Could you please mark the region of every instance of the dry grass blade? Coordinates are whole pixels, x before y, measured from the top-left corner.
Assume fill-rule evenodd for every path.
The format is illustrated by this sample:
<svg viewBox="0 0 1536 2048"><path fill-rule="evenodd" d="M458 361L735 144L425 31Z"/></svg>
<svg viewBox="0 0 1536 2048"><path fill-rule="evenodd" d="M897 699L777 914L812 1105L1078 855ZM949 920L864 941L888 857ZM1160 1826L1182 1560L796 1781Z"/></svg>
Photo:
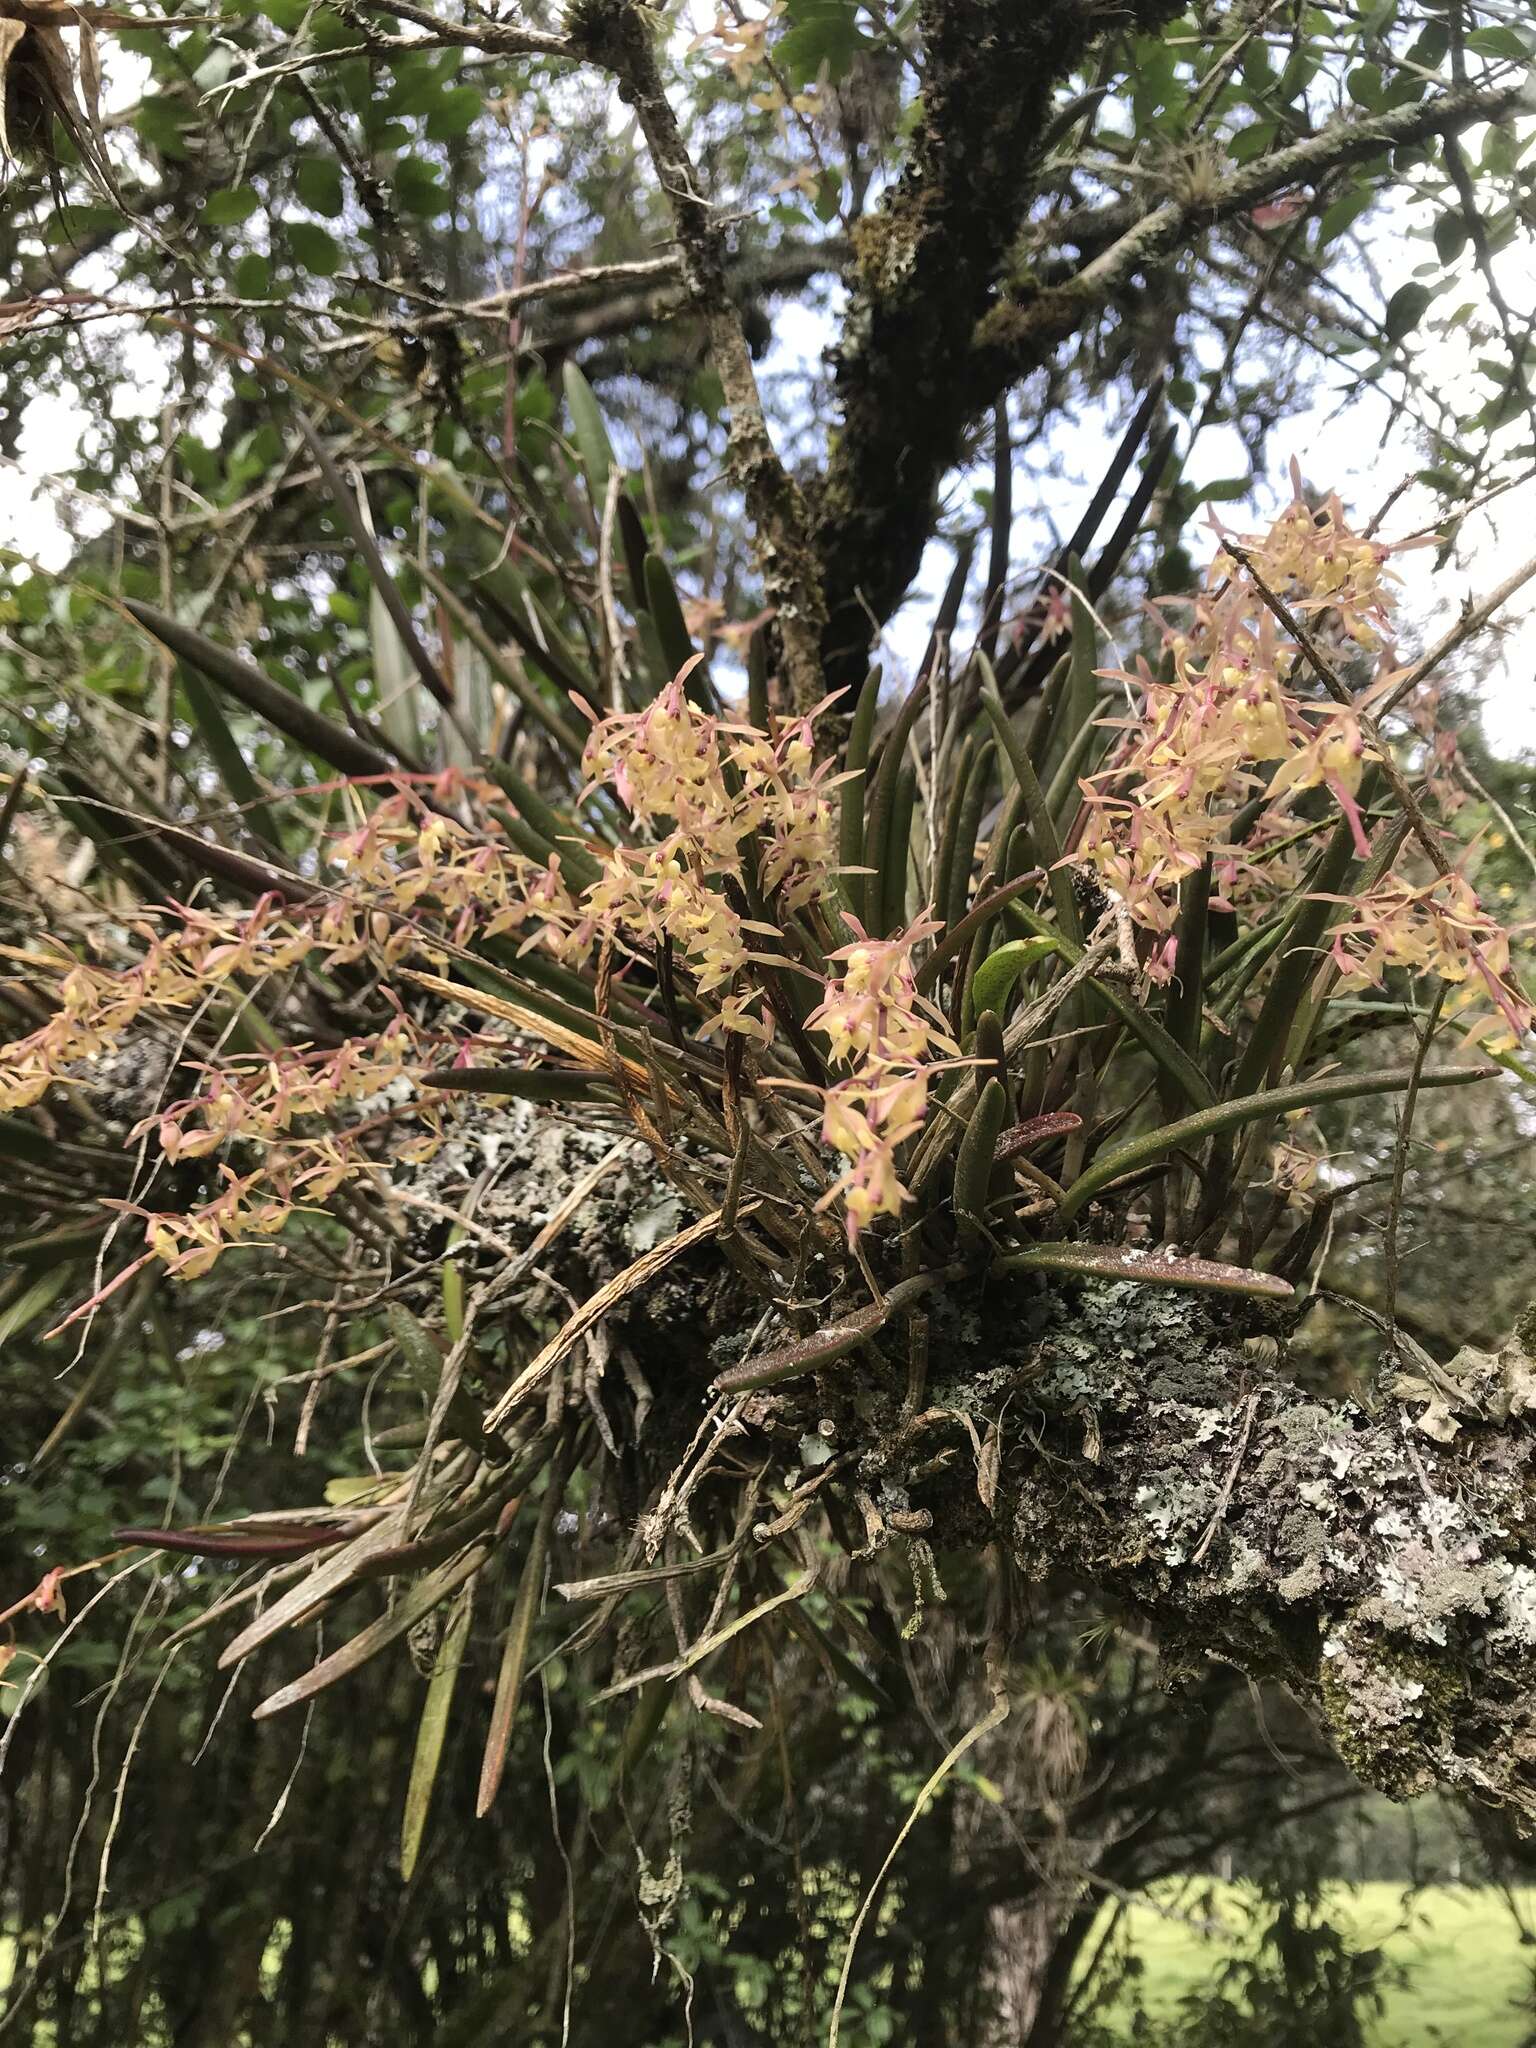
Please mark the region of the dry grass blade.
<svg viewBox="0 0 1536 2048"><path fill-rule="evenodd" d="M924 1785L884 1861L865 1895L851 1929L835 2000L828 2040L829 2048L837 2048L841 2018L854 1956L862 1926L893 1862L911 1830L925 1809L934 1792L957 1763L976 1743L1008 1717L1009 1703L1006 1694L1000 1690L990 1711L954 1745Z"/></svg>
<svg viewBox="0 0 1536 2048"><path fill-rule="evenodd" d="M723 1217L718 1208L643 1255L598 1289L566 1322L499 1399L486 1417L486 1431L497 1429L520 1400L544 1380L578 1340L620 1302L648 1282L678 1256L715 1235ZM738 1212L739 1221L763 1206L758 1201L744 1205Z"/></svg>
<svg viewBox="0 0 1536 2048"><path fill-rule="evenodd" d="M589 1066L598 1040L595 1034L590 1038L507 999L448 978L416 970L405 970L405 977L428 991L471 1011L509 1024L566 1053L584 1066ZM616 1062L637 1087L649 1087L650 1073L643 1065L615 1053Z"/></svg>
<svg viewBox="0 0 1536 2048"><path fill-rule="evenodd" d="M585 1580L557 1583L554 1589L561 1597L571 1602L594 1601L620 1596L663 1582L726 1566L742 1547L739 1543L733 1543L719 1550L680 1562L600 1575Z"/></svg>
<svg viewBox="0 0 1536 2048"><path fill-rule="evenodd" d="M737 1616L730 1622L697 1642L681 1657L669 1663L634 1673L593 1695L594 1705L656 1680L676 1679L692 1670L738 1635L787 1603L799 1601L813 1588L819 1575L819 1568L811 1567L800 1574L791 1584Z"/></svg>

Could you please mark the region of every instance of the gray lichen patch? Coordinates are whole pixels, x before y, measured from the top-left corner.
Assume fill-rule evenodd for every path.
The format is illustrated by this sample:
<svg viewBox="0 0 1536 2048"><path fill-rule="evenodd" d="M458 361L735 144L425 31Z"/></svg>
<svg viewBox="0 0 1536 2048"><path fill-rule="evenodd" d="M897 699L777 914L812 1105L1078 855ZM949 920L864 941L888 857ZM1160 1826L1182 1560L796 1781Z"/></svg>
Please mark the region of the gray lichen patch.
<svg viewBox="0 0 1536 2048"><path fill-rule="evenodd" d="M1253 1311L1126 1283L1094 1284L992 1302L970 1342L955 1319L941 1399L982 1419L1008 1405L1009 1429L998 1507L1020 1565L1029 1573L1080 1572L1156 1618L1181 1658L1215 1655L1287 1683L1324 1714L1343 1753L1361 1776L1399 1795L1434 1780L1462 1785L1536 1816L1536 1579L1527 1533L1533 1482L1531 1430L1521 1419L1466 1424L1452 1445L1427 1440L1395 1400L1374 1414L1355 1402L1320 1403L1276 1370L1259 1371L1242 1344Z"/></svg>

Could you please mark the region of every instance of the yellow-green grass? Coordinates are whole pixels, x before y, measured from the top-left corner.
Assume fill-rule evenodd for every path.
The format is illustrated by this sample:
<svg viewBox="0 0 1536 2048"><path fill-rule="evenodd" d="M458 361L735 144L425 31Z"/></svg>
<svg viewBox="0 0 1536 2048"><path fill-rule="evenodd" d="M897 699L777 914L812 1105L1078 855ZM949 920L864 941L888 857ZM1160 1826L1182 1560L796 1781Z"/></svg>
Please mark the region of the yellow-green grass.
<svg viewBox="0 0 1536 2048"><path fill-rule="evenodd" d="M1518 2048L1536 2024L1536 2015L1518 2005L1531 1994L1536 1950L1521 1946L1520 1929L1501 1894L1482 1888L1434 1887L1411 1894L1395 1883L1330 1887L1327 1914L1354 1947L1382 1946L1390 1962L1407 1967L1407 1983L1385 1988L1385 2013L1370 2029L1371 2048ZM1169 2016L1182 1995L1209 1981L1250 1928L1239 1886L1201 1885L1197 1891L1173 1889L1160 1892L1158 1906L1139 1903L1128 1909L1132 1940L1146 1968L1140 1985L1150 2015ZM1516 1894L1527 1925L1536 1924L1536 1889ZM1204 1932L1190 1921L1218 1921L1227 1931L1225 1938Z"/></svg>

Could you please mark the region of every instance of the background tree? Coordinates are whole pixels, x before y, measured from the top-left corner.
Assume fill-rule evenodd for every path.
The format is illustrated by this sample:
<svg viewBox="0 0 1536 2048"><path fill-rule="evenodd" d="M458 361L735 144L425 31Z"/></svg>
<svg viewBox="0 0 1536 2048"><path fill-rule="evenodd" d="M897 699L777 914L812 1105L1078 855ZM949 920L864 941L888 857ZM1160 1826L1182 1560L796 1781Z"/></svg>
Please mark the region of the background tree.
<svg viewBox="0 0 1536 2048"><path fill-rule="evenodd" d="M1454 740L1436 697L1528 571L1473 576L1478 602L1446 632L1380 646L1395 569L1451 593L1460 522L1532 465L1527 313L1505 282L1530 221L1529 28L1508 9L798 4L698 18L606 0L504 21L390 5L135 18L12 0L5 53L11 387L81 437L59 504L68 563L12 557L0 716L9 750L5 1344L20 1373L4 1789L15 2025L60 2041L562 2037L770 2039L1090 2039L1123 1969L1111 1902L1264 1837L1359 1794L1332 1755L1398 1794L1436 1781L1529 1810L1528 1332L1517 1262L1468 1310L1419 1240L1524 1223L1519 983L1502 950L1526 889L1525 785ZM1171 645L1141 600L1191 590L1214 554L1200 508L1241 498L1342 364L1356 421L1406 421L1416 496L1393 467L1350 523L1314 450L1259 551L1226 555ZM1222 646L1272 680L1262 747L1232 740L1199 788L1171 891L1125 850L1157 802L1157 716L1211 682ZM1243 2002L1345 2032L1377 1981L1310 1936L1309 1875L1274 1864L1278 1911ZM859 936L873 934L905 1045L876 1073L855 1039ZM1430 1045L1460 1010L1506 1066L1500 1071ZM585 942L580 892L646 874ZM927 1098L921 1130L889 1136L885 1085ZM947 586L914 639L900 609L937 563ZM938 1773L920 1858L887 1858ZM1436 556L1379 550L1439 514ZM675 876L645 865L683 830Z"/></svg>

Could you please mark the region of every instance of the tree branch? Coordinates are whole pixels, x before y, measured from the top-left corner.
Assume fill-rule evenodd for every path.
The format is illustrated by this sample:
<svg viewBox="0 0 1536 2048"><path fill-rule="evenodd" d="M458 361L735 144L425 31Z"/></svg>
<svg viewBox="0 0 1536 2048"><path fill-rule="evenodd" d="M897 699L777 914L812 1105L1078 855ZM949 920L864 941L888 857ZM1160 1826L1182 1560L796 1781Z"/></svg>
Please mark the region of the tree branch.
<svg viewBox="0 0 1536 2048"><path fill-rule="evenodd" d="M1121 205L1095 211L1073 228L1070 220L1062 225L1059 239L1100 251L1070 282L1070 288L1102 301L1122 278L1171 251L1204 228L1247 211L1269 197L1391 148L1461 131L1479 123L1496 121L1536 102L1529 86L1513 81L1502 87L1462 87L1376 117L1341 119L1285 149L1263 155L1228 178L1212 196L1173 196L1147 211Z"/></svg>
<svg viewBox="0 0 1536 2048"><path fill-rule="evenodd" d="M998 272L1023 220L1051 128L1055 90L1107 29L1154 28L1178 13L1174 0L1137 0L1113 14L1085 0L922 0L923 114L910 161L882 208L856 228L853 294L838 351L837 392L842 421L819 506L818 543L828 596L827 661L832 681L845 683L861 673L873 619L888 617L916 571L931 525L933 492L959 455L965 430L994 399L998 385L979 383L969 365L972 332L990 303Z"/></svg>
<svg viewBox="0 0 1536 2048"><path fill-rule="evenodd" d="M730 463L754 528L754 550L769 602L773 606L791 698L800 710L809 710L824 693L819 653L824 607L820 569L809 539L809 519L803 495L778 458L765 418L740 310L728 287L727 239L691 160L661 79L650 35L637 0L582 0L568 14L569 37L578 54L613 72L622 98L634 108L677 232L682 283L688 299L705 321L711 358L725 395Z"/></svg>
<svg viewBox="0 0 1536 2048"><path fill-rule="evenodd" d="M1252 1354L1241 1325L1195 1297L1124 1284L989 1303L983 1339L966 1342L962 1314L976 1303L928 1303L932 1352L949 1360L931 1395L931 1409L1013 1417L995 1516L1026 1573L1081 1575L1158 1622L1166 1675L1203 1670L1212 1657L1284 1683L1325 1719L1341 1756L1361 1778L1402 1798L1438 1782L1536 1816L1536 1576L1529 1539L1536 1492L1536 1443L1528 1416L1536 1396L1535 1317L1496 1355L1464 1352L1438 1375L1460 1398L1436 1409L1427 1379L1389 1379L1379 1404L1321 1400ZM947 1496L914 1487L913 1503L934 1507L935 1542L977 1540L977 1503L951 1480Z"/></svg>
<svg viewBox="0 0 1536 2048"><path fill-rule="evenodd" d="M1045 362L1052 350L1149 268L1218 223L1244 213L1268 197L1393 147L1503 117L1531 98L1527 87L1512 84L1498 89L1463 88L1375 118L1342 121L1242 169L1210 194L1169 198L1146 210L1124 205L1101 209L1060 232L1060 239L1098 252L1072 276L1034 288L1017 290L980 320L975 333L975 380L980 388L997 390Z"/></svg>

